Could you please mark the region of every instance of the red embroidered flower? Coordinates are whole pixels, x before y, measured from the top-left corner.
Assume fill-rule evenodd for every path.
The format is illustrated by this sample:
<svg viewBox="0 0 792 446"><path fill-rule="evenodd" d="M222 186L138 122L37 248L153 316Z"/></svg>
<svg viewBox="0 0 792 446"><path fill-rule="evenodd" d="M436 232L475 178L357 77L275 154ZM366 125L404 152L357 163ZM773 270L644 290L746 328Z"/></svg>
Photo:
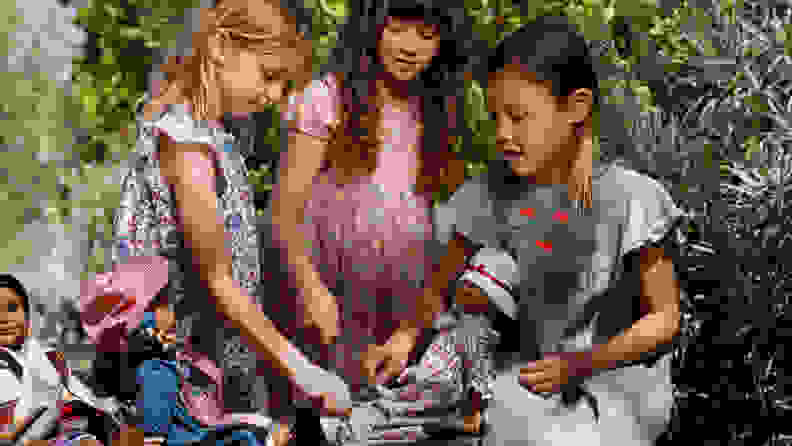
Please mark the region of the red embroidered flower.
<svg viewBox="0 0 792 446"><path fill-rule="evenodd" d="M536 242L537 246L543 249L548 252L552 250L552 244L549 242L537 240Z"/></svg>
<svg viewBox="0 0 792 446"><path fill-rule="evenodd" d="M523 216L534 217L535 215L535 210L532 208L524 208L520 210L520 215Z"/></svg>
<svg viewBox="0 0 792 446"><path fill-rule="evenodd" d="M554 214L553 218L563 223L567 223L568 221L568 214L564 212L560 211L558 211Z"/></svg>

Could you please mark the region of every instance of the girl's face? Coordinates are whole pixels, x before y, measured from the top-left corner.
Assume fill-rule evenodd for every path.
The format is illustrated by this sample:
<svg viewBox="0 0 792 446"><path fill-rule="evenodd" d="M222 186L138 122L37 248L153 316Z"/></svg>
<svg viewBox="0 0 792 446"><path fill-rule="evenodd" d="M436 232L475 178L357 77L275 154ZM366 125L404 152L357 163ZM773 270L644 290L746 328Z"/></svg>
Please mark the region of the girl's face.
<svg viewBox="0 0 792 446"><path fill-rule="evenodd" d="M23 305L23 299L11 289L7 288L0 288L0 345L4 346L20 344L24 341L27 331L27 325L26 314Z"/></svg>
<svg viewBox="0 0 792 446"><path fill-rule="evenodd" d="M511 65L490 75L488 93L488 106L491 116L496 122L496 142L502 155L510 164L515 174L522 176L533 176L552 166L561 159L568 159L572 154L567 152L574 137L574 123L582 121L590 109L590 93L580 89L567 98L569 103L563 103L553 96L549 85L532 80L523 74L517 66Z"/></svg>
<svg viewBox="0 0 792 446"><path fill-rule="evenodd" d="M217 72L218 79L227 111L234 113L249 113L261 110L263 106L280 102L287 87L290 58L288 52L296 50L291 48L272 48L270 43L263 40L231 39L220 39L216 43L222 56ZM275 36L284 35L292 30L292 25L287 22L281 10L270 2L257 1L247 2L248 20L250 27Z"/></svg>
<svg viewBox="0 0 792 446"><path fill-rule="evenodd" d="M426 24L423 20L419 19L388 17L380 40L378 44L378 53L385 70L398 80L403 81L411 80L428 67L434 57L438 54L440 46L440 38L437 26Z"/></svg>

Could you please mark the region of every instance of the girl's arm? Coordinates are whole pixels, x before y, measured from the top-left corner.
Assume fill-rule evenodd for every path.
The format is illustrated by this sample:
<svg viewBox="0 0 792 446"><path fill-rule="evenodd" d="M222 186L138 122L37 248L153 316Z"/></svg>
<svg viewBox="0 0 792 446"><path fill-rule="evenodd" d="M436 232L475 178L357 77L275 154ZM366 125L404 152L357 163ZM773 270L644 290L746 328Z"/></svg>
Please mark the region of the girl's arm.
<svg viewBox="0 0 792 446"><path fill-rule="evenodd" d="M641 255L641 307L645 309L644 316L622 334L613 338L606 344L594 349L591 358L594 370L602 370L612 368L625 361L636 361L641 359L645 353L652 351L660 345L671 342L679 330L679 320L680 316L679 303L680 290L674 274L673 264L660 247L643 248Z"/></svg>
<svg viewBox="0 0 792 446"><path fill-rule="evenodd" d="M449 241L447 248L439 261L433 265L429 285L424 291L422 298L417 302L415 319L404 321L402 329L418 334L423 329L431 327L435 317L444 310L445 296L447 295L450 283L460 271L468 257L472 254L474 249L470 242L461 235L457 235Z"/></svg>
<svg viewBox="0 0 792 446"><path fill-rule="evenodd" d="M286 361L289 352L293 352L289 343L255 304L249 295L233 280L231 256L227 249L225 231L218 209L214 187L214 167L206 146L195 144L178 144L172 142L163 134L160 138L160 160L162 172L173 189L179 212L186 245L190 247L199 274L213 297L218 311L226 316L261 357L266 360L282 375L294 378L296 371Z"/></svg>
<svg viewBox="0 0 792 446"><path fill-rule="evenodd" d="M327 148L327 140L306 134L299 131L291 131L289 137L289 142L286 163L279 167L278 177L272 200L272 214L273 236L283 246L290 269L295 273L298 288L302 293L307 306L317 303L328 304L334 298L321 280L317 270L311 262L303 234L300 229L303 217L302 212L310 194L315 176L319 173ZM302 121L302 110L297 109L297 121Z"/></svg>

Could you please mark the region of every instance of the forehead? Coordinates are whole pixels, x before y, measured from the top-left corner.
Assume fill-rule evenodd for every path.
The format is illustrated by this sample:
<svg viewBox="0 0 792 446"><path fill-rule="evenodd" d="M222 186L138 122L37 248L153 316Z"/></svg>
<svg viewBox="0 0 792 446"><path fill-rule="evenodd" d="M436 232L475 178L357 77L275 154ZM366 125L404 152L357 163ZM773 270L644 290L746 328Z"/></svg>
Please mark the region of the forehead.
<svg viewBox="0 0 792 446"><path fill-rule="evenodd" d="M412 26L426 26L437 27L436 21L429 20L423 16L410 16L388 15L386 23L395 23Z"/></svg>
<svg viewBox="0 0 792 446"><path fill-rule="evenodd" d="M282 8L275 2L260 0L226 0L221 5L239 13L240 18L245 22L246 31L251 31L267 33L278 35L288 32L291 28L290 22L289 11Z"/></svg>
<svg viewBox="0 0 792 446"><path fill-rule="evenodd" d="M551 88L547 83L538 81L535 75L515 65L507 65L505 68L489 74L488 85L489 83L488 94L490 99L500 103L508 103L533 102L542 100L549 101L553 100Z"/></svg>

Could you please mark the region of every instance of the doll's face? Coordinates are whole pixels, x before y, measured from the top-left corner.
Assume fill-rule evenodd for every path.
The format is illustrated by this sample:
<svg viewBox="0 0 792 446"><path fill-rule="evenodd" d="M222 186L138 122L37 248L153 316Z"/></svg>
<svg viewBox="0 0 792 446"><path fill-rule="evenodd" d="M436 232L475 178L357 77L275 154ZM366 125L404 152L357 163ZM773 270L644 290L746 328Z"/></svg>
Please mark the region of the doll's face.
<svg viewBox="0 0 792 446"><path fill-rule="evenodd" d="M23 298L11 289L7 288L0 288L0 345L6 346L10 345L21 344L26 337L28 324L27 325L26 314L23 305Z"/></svg>

